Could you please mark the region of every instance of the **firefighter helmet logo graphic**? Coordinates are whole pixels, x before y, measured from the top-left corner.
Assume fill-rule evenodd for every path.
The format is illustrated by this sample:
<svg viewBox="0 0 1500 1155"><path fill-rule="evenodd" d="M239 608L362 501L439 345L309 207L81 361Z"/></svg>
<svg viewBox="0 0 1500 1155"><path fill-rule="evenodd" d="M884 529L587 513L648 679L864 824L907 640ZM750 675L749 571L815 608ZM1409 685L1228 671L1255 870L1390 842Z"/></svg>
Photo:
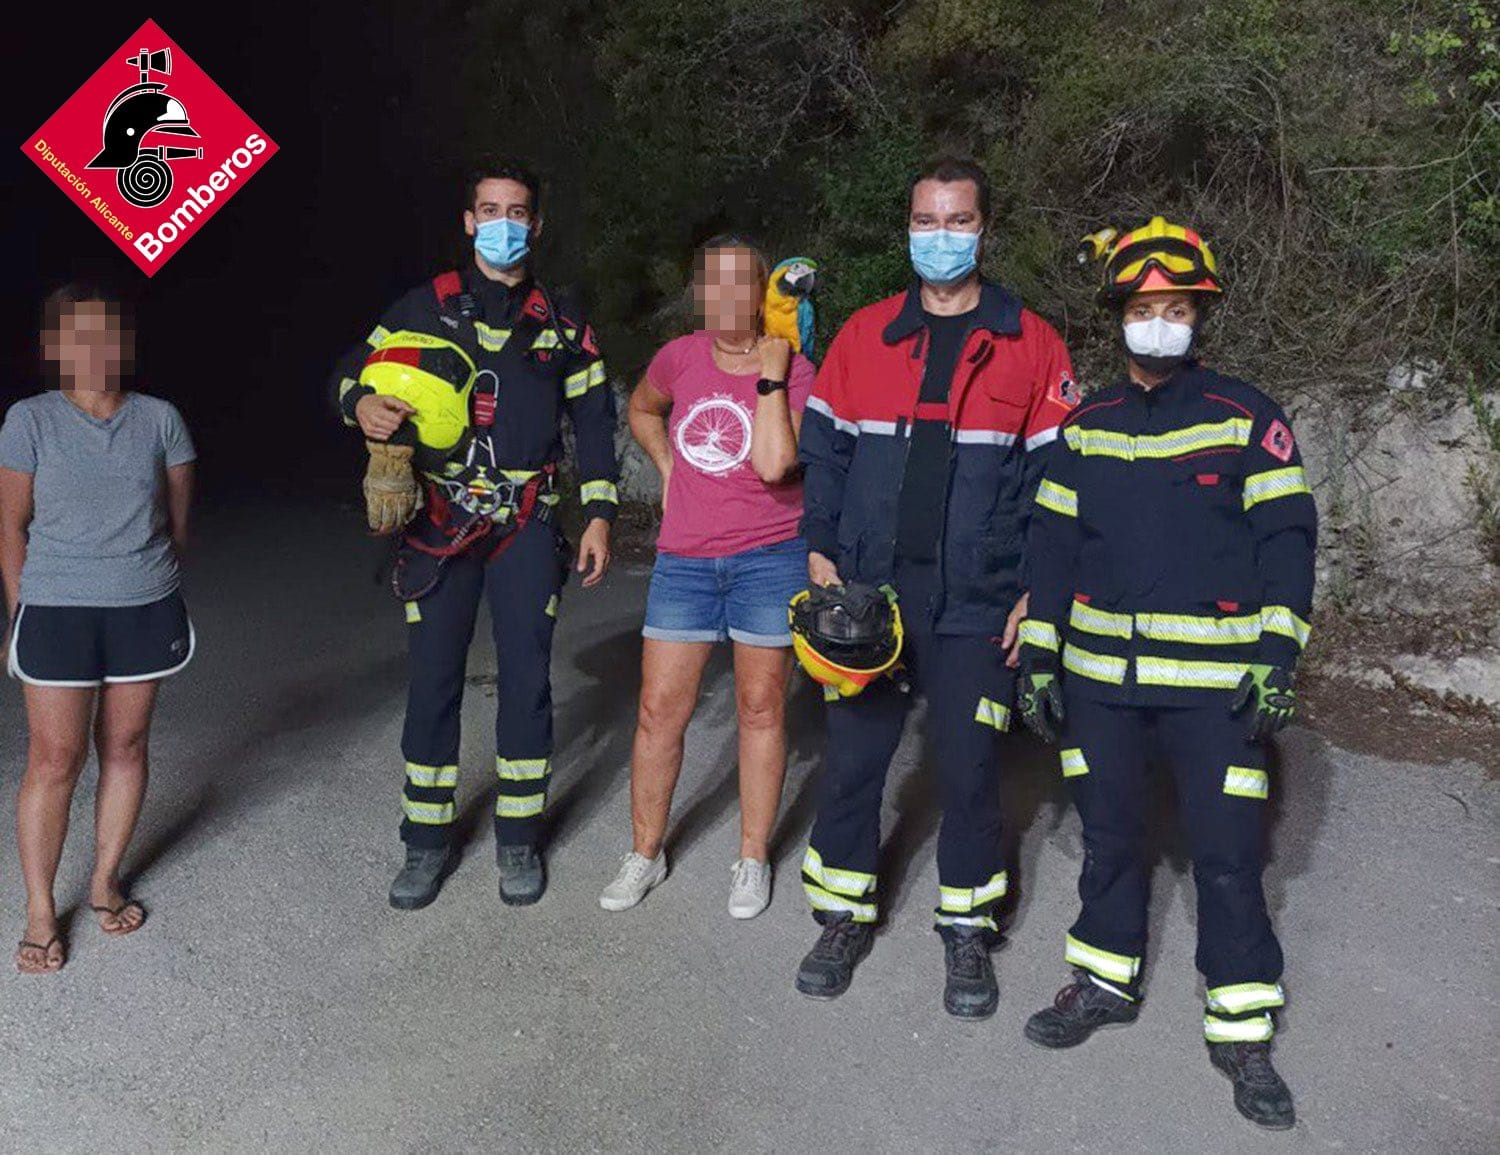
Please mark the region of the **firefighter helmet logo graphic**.
<svg viewBox="0 0 1500 1155"><path fill-rule="evenodd" d="M197 138L181 100L166 94L166 83L150 80L153 73L170 76L172 69L170 48L149 52L144 48L126 62L139 70L139 82L119 92L106 111L103 124L103 148L85 168L117 170L116 183L122 197L138 207L149 208L161 203L170 195L173 181L170 161L203 158L203 147L176 147L143 143L150 134Z"/></svg>
<svg viewBox="0 0 1500 1155"><path fill-rule="evenodd" d="M1262 447L1273 456L1284 463L1290 460L1294 447L1294 440L1291 432L1283 422L1276 420L1271 425L1262 441Z"/></svg>
<svg viewBox="0 0 1500 1155"><path fill-rule="evenodd" d="M149 19L129 37L21 147L28 157L148 275L152 275L276 153L276 145L162 28Z"/></svg>

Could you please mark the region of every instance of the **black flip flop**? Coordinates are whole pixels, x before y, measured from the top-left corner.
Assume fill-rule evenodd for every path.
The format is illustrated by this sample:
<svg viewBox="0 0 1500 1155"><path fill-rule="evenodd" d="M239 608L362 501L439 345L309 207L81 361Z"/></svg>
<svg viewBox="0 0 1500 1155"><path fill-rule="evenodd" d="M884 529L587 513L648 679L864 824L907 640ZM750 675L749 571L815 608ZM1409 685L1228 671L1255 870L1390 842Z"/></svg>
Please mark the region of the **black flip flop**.
<svg viewBox="0 0 1500 1155"><path fill-rule="evenodd" d="M140 911L141 919L135 926L112 930L101 927L105 934L114 937L122 937L141 929L147 917L147 911L143 904L137 900L131 899L114 908L90 905L90 909L97 914L103 914L117 919L124 912L133 907Z"/></svg>
<svg viewBox="0 0 1500 1155"><path fill-rule="evenodd" d="M18 947L18 951L29 949L39 951L46 962L50 962L50 950L53 945L62 945L62 937L60 933L55 935L44 944L40 944L26 940L20 940ZM42 970L22 970L17 959L17 967L18 973L27 974L46 974L61 970L67 963L66 950L64 945L62 962L55 968L45 964Z"/></svg>

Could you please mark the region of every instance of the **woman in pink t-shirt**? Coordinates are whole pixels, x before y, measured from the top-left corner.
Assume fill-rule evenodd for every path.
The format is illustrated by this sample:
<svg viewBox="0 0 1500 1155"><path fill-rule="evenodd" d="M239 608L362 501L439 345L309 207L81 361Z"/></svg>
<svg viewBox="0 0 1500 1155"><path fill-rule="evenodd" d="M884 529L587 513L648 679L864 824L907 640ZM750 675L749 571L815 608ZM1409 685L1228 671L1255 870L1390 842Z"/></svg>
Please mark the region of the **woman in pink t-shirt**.
<svg viewBox="0 0 1500 1155"><path fill-rule="evenodd" d="M663 845L673 791L681 768L684 733L695 706L703 671L715 643L732 640L738 711L742 846L734 868L728 910L736 918L754 917L769 903L771 876L767 843L779 806L786 763L784 708L791 665L787 603L806 583L806 547L798 533L803 494L797 462L797 433L815 369L784 340L763 336L760 312L769 269L756 247L736 237L719 236L702 246L695 261L694 290L699 329L661 348L632 396L629 417L632 432L663 479L663 516L643 631L643 683L632 760L633 847L599 901L606 910L624 910L638 903L668 873Z"/></svg>

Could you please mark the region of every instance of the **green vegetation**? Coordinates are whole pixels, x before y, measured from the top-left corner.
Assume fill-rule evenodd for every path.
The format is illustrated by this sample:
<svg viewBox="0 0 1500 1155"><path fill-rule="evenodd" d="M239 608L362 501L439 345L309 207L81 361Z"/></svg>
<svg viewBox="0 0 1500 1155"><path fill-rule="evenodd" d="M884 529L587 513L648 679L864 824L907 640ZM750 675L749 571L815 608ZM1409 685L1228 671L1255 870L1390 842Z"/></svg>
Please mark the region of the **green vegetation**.
<svg viewBox="0 0 1500 1155"><path fill-rule="evenodd" d="M468 126L467 149L504 149L536 157L566 197L554 203L553 270L585 286L618 367L638 368L657 339L678 325L691 243L726 224L761 235L776 253L810 252L829 269L821 325L831 332L853 309L904 284L903 211L907 175L928 154L967 151L987 164L998 195L988 243L988 270L1064 330L1087 383L1116 369L1115 334L1091 306L1096 269L1080 269L1073 256L1079 236L1107 224L1127 227L1157 213L1197 226L1213 243L1233 287L1211 334L1210 358L1289 399L1300 392L1381 390L1390 367L1418 360L1446 367L1437 387L1461 397L1470 378L1492 388L1500 357L1500 39L1492 0L1142 0L1124 5L1064 0L614 0L566 0L541 7L498 2L471 7L466 84L489 97Z"/></svg>

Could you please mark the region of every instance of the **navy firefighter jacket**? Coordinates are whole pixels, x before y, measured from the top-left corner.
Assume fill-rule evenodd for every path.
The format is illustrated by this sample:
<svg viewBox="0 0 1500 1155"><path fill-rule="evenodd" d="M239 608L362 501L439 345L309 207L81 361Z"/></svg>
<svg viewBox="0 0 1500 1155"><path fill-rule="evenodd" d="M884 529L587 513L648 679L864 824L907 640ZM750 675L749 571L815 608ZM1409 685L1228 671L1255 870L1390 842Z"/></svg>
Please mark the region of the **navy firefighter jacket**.
<svg viewBox="0 0 1500 1155"><path fill-rule="evenodd" d="M1030 620L1023 626L1023 642L1058 651L1070 690L1106 702L1158 705L1201 703L1236 688L1250 663L1293 667L1308 638L1314 581L1316 510L1287 416L1257 388L1190 362L1151 392L1127 381L1094 393L1064 423L1058 449L1038 490L1029 533L1031 576Z"/></svg>
<svg viewBox="0 0 1500 1155"><path fill-rule="evenodd" d="M477 369L494 371L499 383L492 435L497 464L508 481L519 482L563 458L562 419L565 412L574 426L580 495L585 517L612 519L618 506L615 436L617 414L614 398L592 329L569 304L558 302L558 325L554 325L544 295L530 278L513 287L483 277L472 264L448 285L472 294L480 310L469 334L461 328L465 323L440 301L437 287L444 277L418 285L393 304L367 336L364 344L343 357L334 371L334 386L344 423L355 426L354 405L372 390L357 383L365 357L395 331L414 331L448 339L477 353ZM581 352L567 349L557 331L557 327Z"/></svg>
<svg viewBox="0 0 1500 1155"><path fill-rule="evenodd" d="M935 629L944 635L999 636L1022 589L1023 544L1036 486L1055 447L1059 425L1079 399L1067 350L1057 332L1004 288L986 281L944 401L920 402L929 342L918 286L857 311L837 334L821 367L802 419L799 457L805 468L803 534L810 549L834 560L842 579L876 585L892 580L895 559L899 500L914 421L945 421L950 437L944 505L931 512L942 524L937 550L942 594L933 609Z"/></svg>

